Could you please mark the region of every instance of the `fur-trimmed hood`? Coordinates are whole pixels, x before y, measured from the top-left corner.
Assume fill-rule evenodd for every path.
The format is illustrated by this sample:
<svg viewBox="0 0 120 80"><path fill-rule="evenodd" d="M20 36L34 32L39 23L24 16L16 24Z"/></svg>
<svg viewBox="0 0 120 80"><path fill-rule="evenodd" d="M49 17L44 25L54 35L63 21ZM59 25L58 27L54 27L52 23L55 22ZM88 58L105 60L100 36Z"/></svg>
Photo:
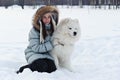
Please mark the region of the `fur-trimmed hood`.
<svg viewBox="0 0 120 80"><path fill-rule="evenodd" d="M51 12L52 14L52 16L56 24L57 25L59 18L59 12L57 8L58 7L52 6L44 6L40 8L36 11L36 12L33 18L33 26L38 30L40 30L41 25L40 27L39 22L39 21L45 13Z"/></svg>

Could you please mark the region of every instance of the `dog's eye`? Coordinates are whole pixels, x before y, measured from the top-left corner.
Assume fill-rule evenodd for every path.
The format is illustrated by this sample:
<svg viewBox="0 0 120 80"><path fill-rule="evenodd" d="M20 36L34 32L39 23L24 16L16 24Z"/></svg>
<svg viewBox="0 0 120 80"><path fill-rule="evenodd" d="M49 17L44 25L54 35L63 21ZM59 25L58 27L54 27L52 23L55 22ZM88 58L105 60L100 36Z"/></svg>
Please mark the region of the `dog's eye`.
<svg viewBox="0 0 120 80"><path fill-rule="evenodd" d="M68 28L71 30L73 28Z"/></svg>

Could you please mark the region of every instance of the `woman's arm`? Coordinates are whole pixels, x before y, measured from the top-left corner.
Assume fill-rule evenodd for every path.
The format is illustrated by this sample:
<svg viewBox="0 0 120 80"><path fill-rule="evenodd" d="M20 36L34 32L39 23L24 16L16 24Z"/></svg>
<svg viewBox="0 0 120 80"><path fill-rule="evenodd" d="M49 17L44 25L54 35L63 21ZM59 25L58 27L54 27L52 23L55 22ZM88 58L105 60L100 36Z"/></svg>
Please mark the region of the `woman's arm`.
<svg viewBox="0 0 120 80"><path fill-rule="evenodd" d="M29 36L29 47L35 52L41 52L42 53L47 52L53 49L53 46L50 40L46 42L42 43L40 43L40 38L39 40L40 36L39 38L39 32L37 32L34 28L30 31Z"/></svg>

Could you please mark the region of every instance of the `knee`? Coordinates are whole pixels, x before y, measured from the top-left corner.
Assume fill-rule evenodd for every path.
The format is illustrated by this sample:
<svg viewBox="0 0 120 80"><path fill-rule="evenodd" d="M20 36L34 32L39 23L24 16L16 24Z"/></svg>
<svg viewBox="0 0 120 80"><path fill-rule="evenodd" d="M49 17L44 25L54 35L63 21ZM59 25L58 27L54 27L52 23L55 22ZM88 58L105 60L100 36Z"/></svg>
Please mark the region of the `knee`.
<svg viewBox="0 0 120 80"><path fill-rule="evenodd" d="M31 66L31 70L34 71L42 72L46 72L50 73L56 70L57 69L53 60L47 59L39 59L35 61L34 61L32 65Z"/></svg>
<svg viewBox="0 0 120 80"><path fill-rule="evenodd" d="M56 70L57 69L55 65L54 61L50 60L47 61L48 66L49 66L47 71L49 72L47 73L50 73Z"/></svg>
<svg viewBox="0 0 120 80"><path fill-rule="evenodd" d="M34 61L32 67L31 65L31 69L33 69L35 71L42 72L46 72L48 67L46 62L42 59L37 59L39 60Z"/></svg>

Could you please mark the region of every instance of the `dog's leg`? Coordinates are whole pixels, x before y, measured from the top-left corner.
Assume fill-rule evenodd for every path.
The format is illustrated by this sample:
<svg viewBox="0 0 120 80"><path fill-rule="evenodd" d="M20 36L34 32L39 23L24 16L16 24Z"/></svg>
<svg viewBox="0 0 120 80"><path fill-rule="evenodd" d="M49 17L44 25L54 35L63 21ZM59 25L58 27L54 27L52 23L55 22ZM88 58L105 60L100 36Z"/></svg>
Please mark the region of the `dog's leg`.
<svg viewBox="0 0 120 80"><path fill-rule="evenodd" d="M25 66L20 67L20 69L16 72L17 74L22 73L25 68L29 68L29 65L25 65Z"/></svg>
<svg viewBox="0 0 120 80"><path fill-rule="evenodd" d="M59 67L59 61L57 56L55 55L53 55L53 56L55 63L57 70Z"/></svg>
<svg viewBox="0 0 120 80"><path fill-rule="evenodd" d="M69 71L73 71L71 64L70 58L69 60L68 58L65 62L67 63L65 63L66 65L65 64L66 69L68 69Z"/></svg>
<svg viewBox="0 0 120 80"><path fill-rule="evenodd" d="M61 66L67 69L72 72L73 70L72 69L71 62L69 57L65 57L67 58L63 60L62 59Z"/></svg>

